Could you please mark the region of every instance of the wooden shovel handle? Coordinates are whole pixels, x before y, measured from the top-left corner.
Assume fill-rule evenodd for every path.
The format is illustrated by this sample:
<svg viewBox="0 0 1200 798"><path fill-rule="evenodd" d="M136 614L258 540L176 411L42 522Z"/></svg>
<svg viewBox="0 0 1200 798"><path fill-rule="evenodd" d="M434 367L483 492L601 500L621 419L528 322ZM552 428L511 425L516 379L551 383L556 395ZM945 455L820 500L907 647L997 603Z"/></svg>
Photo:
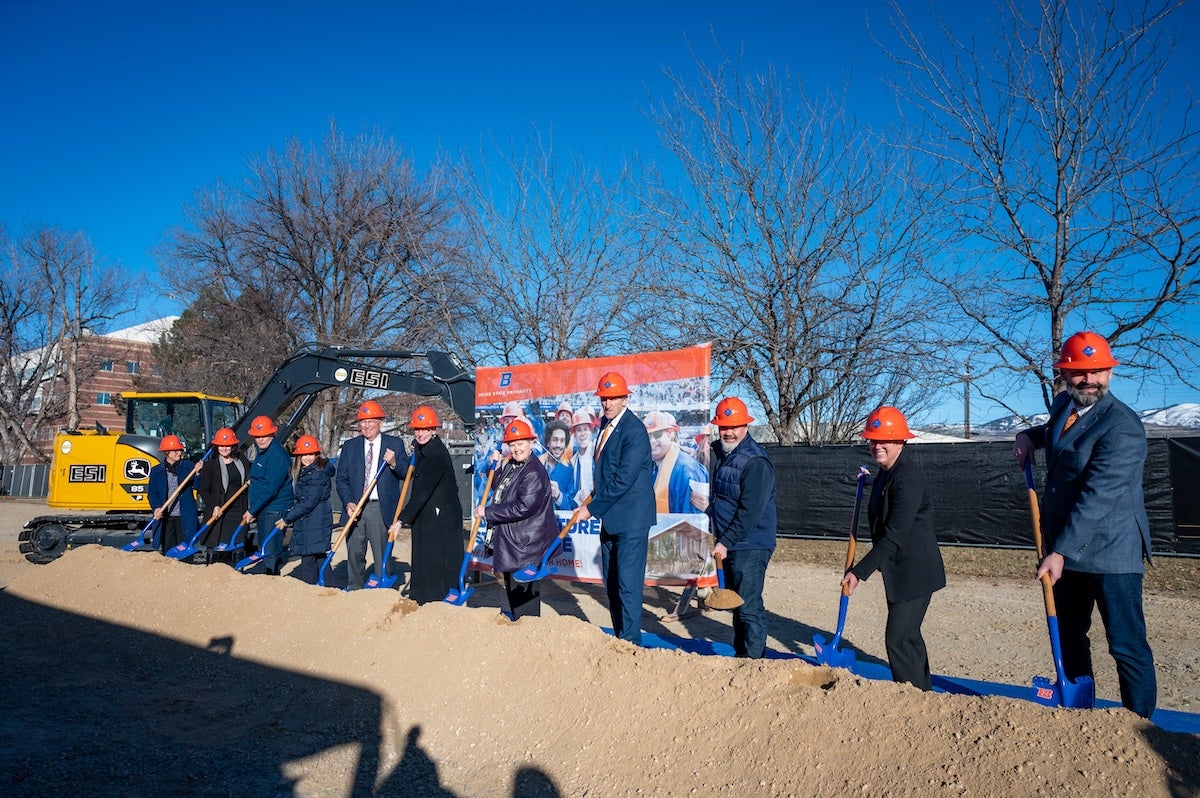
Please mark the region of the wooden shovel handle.
<svg viewBox="0 0 1200 798"><path fill-rule="evenodd" d="M1044 548L1042 535L1040 527L1040 506L1033 478L1031 460L1027 460L1024 467L1031 512L1034 542L1037 559L1039 567L1044 557ZM1042 575L1040 579L1042 584L1044 600L1047 616L1056 617L1056 608L1051 578L1048 573Z"/></svg>

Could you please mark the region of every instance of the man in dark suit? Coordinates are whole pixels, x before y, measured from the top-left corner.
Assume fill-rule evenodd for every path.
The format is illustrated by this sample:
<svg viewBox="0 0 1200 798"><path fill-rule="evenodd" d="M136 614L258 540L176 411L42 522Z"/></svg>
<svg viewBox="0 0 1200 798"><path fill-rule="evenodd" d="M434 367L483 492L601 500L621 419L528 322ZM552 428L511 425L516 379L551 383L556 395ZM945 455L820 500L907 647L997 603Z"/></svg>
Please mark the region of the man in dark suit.
<svg viewBox="0 0 1200 798"><path fill-rule="evenodd" d="M652 473L654 468L645 424L627 409L630 390L620 373L610 372L601 377L596 394L602 403L603 419L594 452L594 484L591 503L579 509L579 520L584 521L593 516L601 519L601 548L602 570L615 636L640 646L643 589L648 547L648 533L657 520Z"/></svg>
<svg viewBox="0 0 1200 798"><path fill-rule="evenodd" d="M403 462L407 460L406 447L401 439L380 433L385 414L377 402L368 399L360 408L356 416L361 434L343 443L339 456L335 481L338 495L345 506L343 519L353 513L369 482L383 464L383 469L355 525L346 538L348 571L348 590L362 589L366 580L366 551L369 543L374 563L374 573L381 578L385 575L383 559L388 528L391 524L399 501L400 476L396 468L397 452Z"/></svg>
<svg viewBox="0 0 1200 798"><path fill-rule="evenodd" d="M1142 601L1144 562L1150 559L1149 521L1144 507L1143 474L1147 446L1144 428L1136 413L1108 392L1115 360L1105 339L1094 332L1080 332L1064 341L1056 367L1066 387L1053 401L1047 423L1017 434L1013 454L1023 467L1035 448L1045 448L1047 473L1040 517L1046 552L1036 575L1048 574L1053 582L1066 677L1094 676L1088 634L1094 607L1099 606L1111 654L1116 662L1122 705L1147 719L1155 709L1157 692L1153 656L1147 640Z"/></svg>

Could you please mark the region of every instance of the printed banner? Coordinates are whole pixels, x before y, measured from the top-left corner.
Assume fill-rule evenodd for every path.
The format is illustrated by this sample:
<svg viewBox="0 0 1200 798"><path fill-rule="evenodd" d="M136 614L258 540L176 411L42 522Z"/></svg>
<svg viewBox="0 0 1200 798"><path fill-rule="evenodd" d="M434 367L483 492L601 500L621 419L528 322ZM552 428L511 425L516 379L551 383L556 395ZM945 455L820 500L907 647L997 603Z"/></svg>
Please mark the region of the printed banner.
<svg viewBox="0 0 1200 798"><path fill-rule="evenodd" d="M711 344L679 350L504 367L476 369L477 418L473 494L477 506L485 487L488 459L500 443L502 426L512 417L525 417L539 437L533 450L548 470L560 529L566 525L580 501L591 493L593 453L599 431L600 403L594 392L600 377L608 371L619 371L631 388L628 409L645 423L653 456L658 522L650 529L646 584L677 585L695 582L700 586L716 586L715 568L709 554L713 545L705 512L709 497L708 458L708 428L712 413L709 398ZM599 539L602 519L592 518L573 527L549 562L558 580L598 583L602 581ZM472 558L472 569L491 572L490 560L478 547ZM480 541L487 531L481 527Z"/></svg>

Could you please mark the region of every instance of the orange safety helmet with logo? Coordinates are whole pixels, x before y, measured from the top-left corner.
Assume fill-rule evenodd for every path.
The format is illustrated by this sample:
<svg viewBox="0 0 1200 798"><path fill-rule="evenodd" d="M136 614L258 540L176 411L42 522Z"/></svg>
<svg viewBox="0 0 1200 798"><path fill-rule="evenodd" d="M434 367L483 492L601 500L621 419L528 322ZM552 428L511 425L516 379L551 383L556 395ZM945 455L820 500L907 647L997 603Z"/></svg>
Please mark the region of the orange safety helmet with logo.
<svg viewBox="0 0 1200 798"><path fill-rule="evenodd" d="M218 446L233 446L239 443L238 439L232 429L224 427L215 432L211 444Z"/></svg>
<svg viewBox="0 0 1200 798"><path fill-rule="evenodd" d="M905 417L897 408L890 406L880 406L868 416L864 430L861 435L864 439L880 441L895 441L911 439L917 437L910 431Z"/></svg>
<svg viewBox="0 0 1200 798"><path fill-rule="evenodd" d="M1053 368L1083 371L1102 370L1119 365L1112 355L1108 342L1099 334L1089 331L1073 334L1061 346L1059 361L1053 364Z"/></svg>
<svg viewBox="0 0 1200 798"><path fill-rule="evenodd" d="M273 420L266 415L255 417L250 425L249 434L253 437L265 437L274 435L278 430Z"/></svg>
<svg viewBox="0 0 1200 798"><path fill-rule="evenodd" d="M715 416L711 423L720 428L747 426L755 419L749 415L747 407L743 401L735 397L727 397L719 402L716 408Z"/></svg>
<svg viewBox="0 0 1200 798"><path fill-rule="evenodd" d="M528 421L522 418L512 418L505 426L503 440L504 444L522 440L533 440L537 437Z"/></svg>
<svg viewBox="0 0 1200 798"><path fill-rule="evenodd" d="M623 376L616 372L608 372L600 378L595 395L601 398L618 398L629 396L631 392Z"/></svg>
<svg viewBox="0 0 1200 798"><path fill-rule="evenodd" d="M357 413L356 418L357 421L376 419L380 420L385 418L385 414L380 404L373 400L368 400L362 404Z"/></svg>
<svg viewBox="0 0 1200 798"><path fill-rule="evenodd" d="M180 438L177 435L171 434L163 437L160 442L159 451L163 452L178 451L182 452L186 449Z"/></svg>
<svg viewBox="0 0 1200 798"><path fill-rule="evenodd" d="M320 454L321 448L318 439L310 434L304 434L299 437L296 442L293 449L293 456L299 456L307 454Z"/></svg>
<svg viewBox="0 0 1200 798"><path fill-rule="evenodd" d="M436 413L431 407L423 405L417 407L412 413L410 421L410 426L413 430L424 429L434 429L440 427L440 422Z"/></svg>

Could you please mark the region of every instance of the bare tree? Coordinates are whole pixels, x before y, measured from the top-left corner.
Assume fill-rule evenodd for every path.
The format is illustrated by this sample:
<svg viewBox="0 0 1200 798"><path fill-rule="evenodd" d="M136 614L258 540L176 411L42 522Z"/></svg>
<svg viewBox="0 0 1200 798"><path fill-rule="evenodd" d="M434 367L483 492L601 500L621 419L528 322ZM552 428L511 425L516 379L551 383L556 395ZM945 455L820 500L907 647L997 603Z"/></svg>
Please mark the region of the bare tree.
<svg viewBox="0 0 1200 798"><path fill-rule="evenodd" d="M657 237L642 219L640 167L632 160L612 172L586 164L580 157L560 157L549 143L534 135L519 154L500 154L495 162L481 155L478 167L460 166L458 176L464 218L469 232L468 256L475 284L473 326L464 329L476 361L509 364L602 356L675 343L673 316L685 288L664 276Z"/></svg>
<svg viewBox="0 0 1200 798"><path fill-rule="evenodd" d="M97 349L90 355L82 355L84 337L93 334L132 305L130 282L123 269L98 262L94 248L82 233L68 233L55 227L32 229L15 241L0 233L0 413L4 423L0 436L0 456L6 462L17 462L25 453L44 460L35 439L51 425L77 428L80 420L80 385L99 368Z"/></svg>
<svg viewBox="0 0 1200 798"><path fill-rule="evenodd" d="M1195 386L1196 346L1186 308L1200 299L1200 184L1192 97L1176 95L1172 83L1173 21L1184 13L1185 3L1172 0L1143 3L1040 1L1031 15L1027 4L1004 0L998 4L998 32L991 50L955 32L941 19L938 45L925 40L895 2L894 26L902 43L892 55L903 70L898 94L923 111L930 127L923 148L938 159L950 177L944 215L958 221L956 250L936 264L936 276L968 321L978 385L991 372L991 398L1003 404L1005 391L1036 379L1048 408L1056 386L1049 364L1065 336L1087 327L1105 335L1132 365Z"/></svg>
<svg viewBox="0 0 1200 798"><path fill-rule="evenodd" d="M446 298L468 294L457 270L452 198L445 196L445 183L437 173L421 179L394 141L377 133L346 138L333 126L319 148L292 141L283 150L252 161L243 185L236 188L223 183L201 194L187 213L188 226L173 231L162 251L162 272L175 295L188 303L202 328L213 330L220 321L239 327L242 334L275 337L269 344L243 347L237 335L223 337L208 355L209 362L228 364L229 372L258 386L278 363L263 360L263 351L292 350L305 341L362 348L420 348L445 339L445 324L455 322L460 310ZM324 443L334 443L344 416L337 408L338 397L323 396L320 426Z"/></svg>
<svg viewBox="0 0 1200 798"><path fill-rule="evenodd" d="M838 100L809 98L794 78L774 72L743 76L738 63L727 58L714 67L699 64L695 84L669 72L675 95L651 111L664 144L683 166L683 186L660 191L655 205L661 226L676 244L675 265L697 300L679 319L697 340L712 339L715 367L726 389L749 391L764 409L771 430L782 444L848 440L868 413L880 403L900 404L910 415L924 408L937 381L939 347L930 346L930 320L938 318L916 278L929 240L921 198L909 190L911 164L848 116Z"/></svg>

